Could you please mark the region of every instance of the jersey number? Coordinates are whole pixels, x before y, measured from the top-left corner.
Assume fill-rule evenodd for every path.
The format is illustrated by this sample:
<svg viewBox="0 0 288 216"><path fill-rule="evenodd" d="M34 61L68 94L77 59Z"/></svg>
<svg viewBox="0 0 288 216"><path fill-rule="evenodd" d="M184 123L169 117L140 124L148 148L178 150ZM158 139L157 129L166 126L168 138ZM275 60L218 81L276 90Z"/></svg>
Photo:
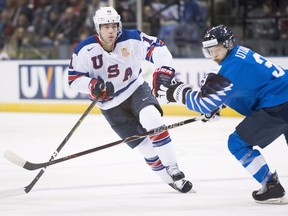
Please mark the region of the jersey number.
<svg viewBox="0 0 288 216"><path fill-rule="evenodd" d="M270 61L266 59L262 56L256 53L253 56L256 62L260 64L264 64L266 67L270 68L274 66L275 70L272 73L273 76L278 77L283 76L285 73L283 69L278 66L274 64Z"/></svg>

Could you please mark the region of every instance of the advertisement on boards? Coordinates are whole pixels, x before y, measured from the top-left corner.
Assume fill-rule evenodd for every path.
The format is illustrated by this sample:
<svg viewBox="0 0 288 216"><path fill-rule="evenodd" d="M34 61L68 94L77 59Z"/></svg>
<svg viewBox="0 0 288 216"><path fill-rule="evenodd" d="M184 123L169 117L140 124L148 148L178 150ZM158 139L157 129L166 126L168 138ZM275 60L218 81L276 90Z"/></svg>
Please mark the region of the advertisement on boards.
<svg viewBox="0 0 288 216"><path fill-rule="evenodd" d="M19 100L69 100L73 99L76 100L80 100L87 99L86 95L78 93L70 88L67 81L68 72L68 68L67 64L59 64L51 62L50 63L38 64L29 63L29 61L22 64L21 62L18 66L17 75L19 78ZM179 62L175 61L176 69L176 75L177 79L189 84L194 87L199 87L204 76L207 71L207 62L198 62L196 67L192 61L186 60L180 60ZM144 76L146 81L151 85L152 81L152 75L155 68L153 64L147 63L143 63L143 70Z"/></svg>
<svg viewBox="0 0 288 216"><path fill-rule="evenodd" d="M28 64L19 64L18 70L19 82L19 99L22 100L28 99L47 100L52 100L75 99L87 99L87 96L84 95L72 90L69 86L67 80L67 70L68 68L66 64L44 64L40 65Z"/></svg>
<svg viewBox="0 0 288 216"><path fill-rule="evenodd" d="M29 102L33 101L44 102L51 101L57 103L61 101L82 101L88 99L87 95L81 94L70 88L67 81L69 60L38 60L40 61L32 60L24 60L20 61L6 61L0 62L1 70L6 72L2 79L2 85L0 85L0 93L1 91L0 103L11 102L15 103L22 102L24 103L29 100ZM208 72L217 65L209 59L174 59L173 65L176 71L176 78L190 85L195 89L199 88L202 80ZM148 62L143 62L143 66L142 69L145 80L151 85L152 81L152 75L155 69L154 65ZM274 62L286 68L288 68L287 58L281 57L283 58L270 58L272 62Z"/></svg>

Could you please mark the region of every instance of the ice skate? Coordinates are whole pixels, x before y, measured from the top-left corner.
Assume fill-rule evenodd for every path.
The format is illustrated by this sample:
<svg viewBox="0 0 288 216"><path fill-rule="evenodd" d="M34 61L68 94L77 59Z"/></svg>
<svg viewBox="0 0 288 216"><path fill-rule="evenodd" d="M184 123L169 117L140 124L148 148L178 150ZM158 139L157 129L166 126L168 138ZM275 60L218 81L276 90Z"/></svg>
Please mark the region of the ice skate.
<svg viewBox="0 0 288 216"><path fill-rule="evenodd" d="M266 204L288 204L288 201L286 197L285 196L285 191L281 184L280 184L277 173L276 172L271 176L271 180L264 185L261 189L257 191L253 191L252 195L255 200L257 203Z"/></svg>
<svg viewBox="0 0 288 216"><path fill-rule="evenodd" d="M185 176L183 172L179 170L179 168L177 164L177 163L174 164L166 167L166 169L167 173L172 177L173 181L177 181L182 179L186 177Z"/></svg>
<svg viewBox="0 0 288 216"><path fill-rule="evenodd" d="M183 179L178 181L168 184L170 185L168 186L170 186L174 189L182 193L186 193L190 191L191 191L191 190L193 186L193 185L190 181Z"/></svg>

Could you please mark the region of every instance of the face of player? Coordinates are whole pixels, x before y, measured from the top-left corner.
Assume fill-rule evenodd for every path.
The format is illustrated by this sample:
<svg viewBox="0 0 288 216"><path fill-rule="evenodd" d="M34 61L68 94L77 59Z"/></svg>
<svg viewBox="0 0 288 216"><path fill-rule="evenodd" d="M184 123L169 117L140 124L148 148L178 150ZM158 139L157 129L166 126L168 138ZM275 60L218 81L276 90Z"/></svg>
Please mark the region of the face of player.
<svg viewBox="0 0 288 216"><path fill-rule="evenodd" d="M112 45L115 41L117 37L118 31L118 24L116 23L112 23L108 24L102 24L100 27L100 34L102 41L108 45Z"/></svg>
<svg viewBox="0 0 288 216"><path fill-rule="evenodd" d="M228 49L226 48L221 44L219 44L219 45L208 48L207 49L207 50L211 57L211 59L219 64L222 60L223 61L227 54L228 53Z"/></svg>

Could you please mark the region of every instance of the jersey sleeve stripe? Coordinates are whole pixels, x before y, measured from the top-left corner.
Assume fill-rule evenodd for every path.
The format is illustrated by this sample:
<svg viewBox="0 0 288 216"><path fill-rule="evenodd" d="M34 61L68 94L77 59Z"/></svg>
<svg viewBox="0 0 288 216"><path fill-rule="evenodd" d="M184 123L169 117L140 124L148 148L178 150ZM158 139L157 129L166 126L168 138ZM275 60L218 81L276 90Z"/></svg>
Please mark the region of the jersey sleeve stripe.
<svg viewBox="0 0 288 216"><path fill-rule="evenodd" d="M83 76L87 76L90 74L88 73L83 73L75 71L73 71L69 70L68 73L68 81L70 86L72 84L74 80L78 79L78 78Z"/></svg>
<svg viewBox="0 0 288 216"><path fill-rule="evenodd" d="M155 48L155 46L151 46L148 51L146 55L146 58L144 58L148 61L149 61L153 63L152 54L152 53Z"/></svg>
<svg viewBox="0 0 288 216"><path fill-rule="evenodd" d="M152 43L150 47L148 48L147 53L145 59L145 60L149 61L153 63L153 60L152 55L153 51L156 47L160 47L165 46L164 42L161 40L157 39L156 43Z"/></svg>

